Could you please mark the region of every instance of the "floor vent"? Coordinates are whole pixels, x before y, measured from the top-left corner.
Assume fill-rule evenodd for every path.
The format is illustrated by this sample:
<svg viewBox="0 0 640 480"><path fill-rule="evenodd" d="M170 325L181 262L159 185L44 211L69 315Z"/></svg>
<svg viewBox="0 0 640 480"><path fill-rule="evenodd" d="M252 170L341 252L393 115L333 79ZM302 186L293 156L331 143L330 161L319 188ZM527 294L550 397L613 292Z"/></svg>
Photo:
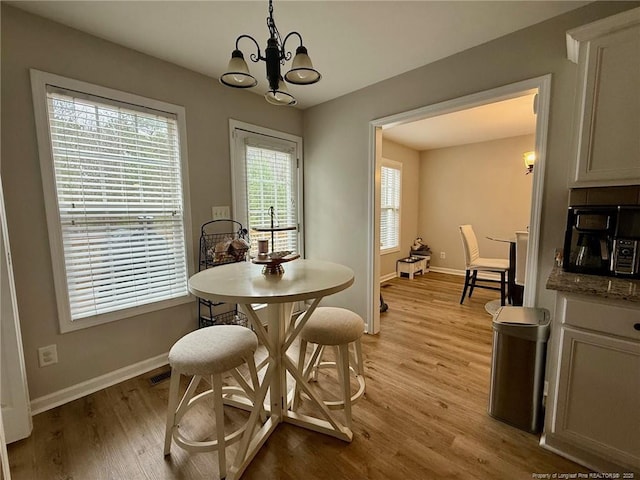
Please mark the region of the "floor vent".
<svg viewBox="0 0 640 480"><path fill-rule="evenodd" d="M170 369L166 371L153 376L149 379L152 386L160 383L170 378L171 374L171 373Z"/></svg>

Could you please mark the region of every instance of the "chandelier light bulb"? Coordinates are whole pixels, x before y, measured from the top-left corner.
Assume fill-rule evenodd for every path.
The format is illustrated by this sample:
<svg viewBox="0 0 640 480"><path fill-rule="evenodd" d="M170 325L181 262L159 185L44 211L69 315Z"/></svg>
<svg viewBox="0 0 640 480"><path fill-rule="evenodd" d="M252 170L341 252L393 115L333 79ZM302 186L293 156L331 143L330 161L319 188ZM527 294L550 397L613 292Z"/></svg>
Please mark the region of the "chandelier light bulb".
<svg viewBox="0 0 640 480"><path fill-rule="evenodd" d="M296 54L293 60L291 70L285 74L285 79L292 84L305 85L316 83L321 79L321 75L318 71L314 69L306 48L303 46L299 46L296 51Z"/></svg>
<svg viewBox="0 0 640 480"><path fill-rule="evenodd" d="M292 106L297 103L296 99L290 94L286 85L281 76L280 78L277 90L269 90L265 95L265 99L270 103L274 105L281 106Z"/></svg>
<svg viewBox="0 0 640 480"><path fill-rule="evenodd" d="M250 88L257 85L257 81L250 73L241 51L237 49L233 51L233 53L228 65L227 72L220 77L220 82L228 86L236 88Z"/></svg>

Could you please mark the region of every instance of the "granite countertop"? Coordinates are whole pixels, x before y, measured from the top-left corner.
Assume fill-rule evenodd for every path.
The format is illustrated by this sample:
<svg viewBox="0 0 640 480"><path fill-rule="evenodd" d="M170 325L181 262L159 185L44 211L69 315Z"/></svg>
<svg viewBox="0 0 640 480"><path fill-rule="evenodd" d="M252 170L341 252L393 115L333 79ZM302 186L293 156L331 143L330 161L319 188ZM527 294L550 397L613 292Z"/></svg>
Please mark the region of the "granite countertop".
<svg viewBox="0 0 640 480"><path fill-rule="evenodd" d="M602 298L606 298L640 303L640 280L632 280L615 277L582 274L567 272L563 271L561 267L555 265L547 281L546 288L563 292L595 296Z"/></svg>

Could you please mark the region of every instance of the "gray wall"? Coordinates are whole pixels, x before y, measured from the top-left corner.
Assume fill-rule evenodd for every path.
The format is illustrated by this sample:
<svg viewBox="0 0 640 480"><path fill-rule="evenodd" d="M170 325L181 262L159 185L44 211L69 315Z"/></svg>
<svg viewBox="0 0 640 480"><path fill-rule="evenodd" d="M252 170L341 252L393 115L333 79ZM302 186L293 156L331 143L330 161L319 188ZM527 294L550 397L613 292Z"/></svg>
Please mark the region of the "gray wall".
<svg viewBox="0 0 640 480"><path fill-rule="evenodd" d="M534 150L535 139L533 134L432 150L421 152L420 177L420 188L419 233L432 249L431 266L436 267L465 271L465 261L458 226L462 224L472 224L478 241L481 256L492 258L508 258L509 247L507 243L488 240L487 236L502 238L515 238L514 231L525 231L529 223L531 208L531 196L533 175L527 175L522 156L524 152ZM440 259L440 252L445 252L445 259Z"/></svg>
<svg viewBox="0 0 640 480"><path fill-rule="evenodd" d="M327 300L333 303L343 303L364 315L367 310L367 267L370 261L366 249L369 223L367 206L370 139L368 124L372 120L485 90L551 73L552 85L547 164L543 201L538 286L540 306L552 308L555 296L543 288L552 266L555 247L561 247L568 195L567 178L571 154L570 144L573 106L577 67L566 58L565 34L567 30L636 6L639 2L596 2L574 11L379 83L305 111L304 124L306 178L305 183L307 235L307 256L322 257L350 265L356 273L356 282L350 289ZM359 71L356 63L352 71Z"/></svg>
<svg viewBox="0 0 640 480"><path fill-rule="evenodd" d="M61 335L59 331L51 265L29 77L29 67L184 106L186 112L194 251L196 256L200 225L210 219L212 205L231 205L231 191L228 134L228 119L232 118L298 135L302 135L302 111L271 106L260 96L225 88L213 79L32 15L2 4L2 124L2 174L29 388L31 397L36 398L166 352L178 338L196 326L195 301L190 304ZM59 363L45 368L37 366L37 347L57 343Z"/></svg>

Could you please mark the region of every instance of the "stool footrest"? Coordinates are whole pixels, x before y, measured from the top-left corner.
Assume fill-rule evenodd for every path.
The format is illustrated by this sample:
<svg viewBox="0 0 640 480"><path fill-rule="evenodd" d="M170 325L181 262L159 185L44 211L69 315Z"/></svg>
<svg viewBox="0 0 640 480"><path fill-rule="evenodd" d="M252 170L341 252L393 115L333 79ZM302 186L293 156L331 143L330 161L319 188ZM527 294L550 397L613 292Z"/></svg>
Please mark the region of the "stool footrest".
<svg viewBox="0 0 640 480"><path fill-rule="evenodd" d="M180 421L185 414L194 406L215 393L213 388L205 391L189 399L183 399L183 401L187 401L186 406L175 416L175 425L172 436L177 445L186 450L194 452L199 452L214 451L218 449L219 440L205 441L200 441L188 439L179 431ZM226 446L239 440L246 428L246 423L233 432L225 435L224 442ZM222 395L239 395L251 401L246 392L241 388L234 386L224 386L222 389Z"/></svg>
<svg viewBox="0 0 640 480"><path fill-rule="evenodd" d="M364 377L358 374L356 370L352 366L348 366L350 371L358 382L359 387L357 392L351 396L351 402L352 404L362 397L365 391L366 386ZM326 401L322 402L329 408L332 409L340 409L344 407L344 400L340 401ZM314 369L336 367L336 362L330 361L322 361L314 366ZM302 396L307 397L307 396L304 392L300 392Z"/></svg>

